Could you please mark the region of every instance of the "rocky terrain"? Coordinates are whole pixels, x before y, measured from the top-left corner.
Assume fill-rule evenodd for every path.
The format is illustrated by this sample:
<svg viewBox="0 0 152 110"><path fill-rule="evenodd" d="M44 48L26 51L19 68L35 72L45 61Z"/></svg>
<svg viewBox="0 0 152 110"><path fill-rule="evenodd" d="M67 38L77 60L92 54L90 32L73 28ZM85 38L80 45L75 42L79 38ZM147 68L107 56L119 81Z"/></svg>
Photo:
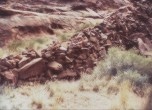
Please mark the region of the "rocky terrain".
<svg viewBox="0 0 152 110"><path fill-rule="evenodd" d="M152 56L151 48L152 50L152 2L149 0L140 1L128 0L105 0L101 1L97 0L93 1L89 0L59 0L57 1L41 0L36 1L32 0L22 0L8 1L4 1L0 2L0 46L6 49L10 41L16 39L20 41L24 41L24 39L32 39L36 37L40 37L42 38L46 36L50 39L50 44L45 46L43 49L36 50L28 46L22 53L10 54L0 59L0 82L3 86L5 82L10 80L13 83L14 87L20 86L17 82L32 81L39 81L44 83L49 80L53 81L61 79L77 79L81 80L81 77L85 74L94 74L94 68L98 67L100 61L104 61L110 55L108 50L112 47L119 47L125 50L133 49L135 53L149 58L148 59L140 58L147 63L140 64L144 66L137 66L133 59L131 64L117 65L117 63L110 67L110 70L107 66L105 73L110 74L110 77L119 76L119 72L124 70L128 71L128 67L131 71L136 69L143 79L146 76L147 82L142 84L148 84L147 91L150 91L152 74L150 65L152 60L148 57ZM74 31L71 36L63 40L63 36L59 36L58 31L62 34L66 32ZM132 90L135 94L140 95L145 93L138 90L138 86L136 85L137 88ZM149 107L151 100L147 102L147 106L144 105L140 108ZM126 108L126 104L123 103L123 99L121 100L124 105L122 109ZM80 86L80 91L85 88ZM119 88L122 93L125 92L120 88ZM144 100L148 99L146 95L145 98ZM91 26L87 24L91 22ZM94 91L98 91L95 87ZM104 71L102 70L99 74L100 74ZM132 58L135 55L131 55ZM138 100L138 97L134 98Z"/></svg>

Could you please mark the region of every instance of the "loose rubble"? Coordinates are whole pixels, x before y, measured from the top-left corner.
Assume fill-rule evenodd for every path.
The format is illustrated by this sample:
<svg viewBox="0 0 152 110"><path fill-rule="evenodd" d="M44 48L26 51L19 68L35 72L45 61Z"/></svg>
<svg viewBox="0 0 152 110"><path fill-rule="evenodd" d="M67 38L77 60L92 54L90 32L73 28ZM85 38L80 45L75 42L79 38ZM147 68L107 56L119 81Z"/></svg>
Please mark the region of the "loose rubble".
<svg viewBox="0 0 152 110"><path fill-rule="evenodd" d="M59 43L61 42L55 42L47 47L47 48L42 50L40 56L34 49L28 49L20 55L15 56L11 55L7 57L0 60L0 77L5 77L5 79L11 80L15 86L19 80L25 80L29 79L33 77L42 77L47 80L48 79L64 79L79 78L82 73L90 73L96 65L99 60L104 59L107 53L109 47L116 45L119 46L123 46L128 49L135 47L139 49L139 52L143 55L148 56L152 56L151 50L152 48L152 13L152 9L147 6L152 6L152 2L147 0L142 4L134 1L132 6L127 6L120 8L114 13L104 20L104 22L97 26L93 28L88 28L79 33L75 35L69 40L65 42ZM141 9L144 10L141 13ZM4 78L0 78L1 81Z"/></svg>

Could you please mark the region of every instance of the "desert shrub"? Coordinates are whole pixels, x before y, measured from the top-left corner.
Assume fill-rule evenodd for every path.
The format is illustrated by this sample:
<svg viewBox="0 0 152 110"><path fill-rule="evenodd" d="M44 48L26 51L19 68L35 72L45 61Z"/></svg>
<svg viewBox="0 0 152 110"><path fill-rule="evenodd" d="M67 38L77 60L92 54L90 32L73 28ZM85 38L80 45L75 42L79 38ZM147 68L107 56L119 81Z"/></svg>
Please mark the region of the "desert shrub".
<svg viewBox="0 0 152 110"><path fill-rule="evenodd" d="M148 78L148 75L152 74L152 67L151 69L152 63L152 58L147 58L136 54L136 53L129 51L124 51L120 49L116 48L111 48L109 51L107 56L104 61L101 61L95 69L93 73L99 78L101 78L108 75L111 76L116 76L116 77L118 80L118 82L122 82L124 80L129 80L136 83L140 83L147 82Z"/></svg>

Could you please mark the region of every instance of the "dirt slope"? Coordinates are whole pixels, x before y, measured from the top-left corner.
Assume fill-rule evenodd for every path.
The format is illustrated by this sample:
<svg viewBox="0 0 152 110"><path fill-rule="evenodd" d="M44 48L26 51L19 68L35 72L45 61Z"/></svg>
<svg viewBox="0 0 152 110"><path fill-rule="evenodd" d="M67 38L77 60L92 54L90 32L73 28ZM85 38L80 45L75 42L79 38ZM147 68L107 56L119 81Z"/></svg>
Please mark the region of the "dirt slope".
<svg viewBox="0 0 152 110"><path fill-rule="evenodd" d="M61 0L57 1L41 0L36 1L32 0L17 0L13 1L9 0L5 1L6 0L2 1L1 0L0 9L0 46L4 46L8 40L13 38L18 39L31 36L43 36L43 33L48 34L46 35L50 36L54 34L54 30L59 28L60 29L67 30L82 28L79 26L84 25L90 23L102 22L101 18L105 17L104 14L108 12L106 11L101 11L109 7L113 9L114 8L121 6L125 4L125 0L124 2L116 1L103 1L101 2L96 0L96 1L83 0L81 1L65 1ZM115 4L117 5L119 6L115 6Z"/></svg>

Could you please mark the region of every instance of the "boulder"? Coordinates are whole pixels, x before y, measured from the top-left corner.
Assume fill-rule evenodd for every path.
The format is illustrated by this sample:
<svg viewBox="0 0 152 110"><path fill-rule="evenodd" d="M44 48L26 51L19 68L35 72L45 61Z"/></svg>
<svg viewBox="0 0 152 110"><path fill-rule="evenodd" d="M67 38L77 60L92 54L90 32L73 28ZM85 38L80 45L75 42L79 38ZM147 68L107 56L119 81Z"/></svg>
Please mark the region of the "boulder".
<svg viewBox="0 0 152 110"><path fill-rule="evenodd" d="M55 71L62 71L63 69L63 68L62 64L59 63L55 61L52 62L48 64L48 69Z"/></svg>
<svg viewBox="0 0 152 110"><path fill-rule="evenodd" d="M22 55L26 55L24 56L32 58L36 58L40 57L37 52L33 49L31 49L27 48L26 51L22 52Z"/></svg>
<svg viewBox="0 0 152 110"><path fill-rule="evenodd" d="M8 67L6 67L2 65L0 65L0 72L3 72L8 70Z"/></svg>
<svg viewBox="0 0 152 110"><path fill-rule="evenodd" d="M12 72L11 70L3 72L0 74L3 75L6 79L11 80L13 80L15 76Z"/></svg>
<svg viewBox="0 0 152 110"><path fill-rule="evenodd" d="M38 58L34 59L30 62L25 65L24 66L17 70L18 78L21 79L26 79L30 77L37 76L42 75L40 74L45 74L46 70L46 68L45 61L41 58Z"/></svg>
<svg viewBox="0 0 152 110"><path fill-rule="evenodd" d="M23 67L23 66L31 61L31 58L27 57L24 57L19 61L18 66L19 68Z"/></svg>
<svg viewBox="0 0 152 110"><path fill-rule="evenodd" d="M142 42L144 41L140 38L137 39L138 45L138 49L139 47L140 54L147 56L152 56L152 51L151 53L150 48L146 43Z"/></svg>
<svg viewBox="0 0 152 110"><path fill-rule="evenodd" d="M11 68L13 68L13 65L10 63L12 62L5 58L0 60L0 65L6 67L10 69Z"/></svg>
<svg viewBox="0 0 152 110"><path fill-rule="evenodd" d="M17 76L15 75L13 70L7 70L9 71L1 72L0 74L6 78L7 80L11 80L14 86L16 86L17 82ZM2 77L1 76L1 78L2 78Z"/></svg>

